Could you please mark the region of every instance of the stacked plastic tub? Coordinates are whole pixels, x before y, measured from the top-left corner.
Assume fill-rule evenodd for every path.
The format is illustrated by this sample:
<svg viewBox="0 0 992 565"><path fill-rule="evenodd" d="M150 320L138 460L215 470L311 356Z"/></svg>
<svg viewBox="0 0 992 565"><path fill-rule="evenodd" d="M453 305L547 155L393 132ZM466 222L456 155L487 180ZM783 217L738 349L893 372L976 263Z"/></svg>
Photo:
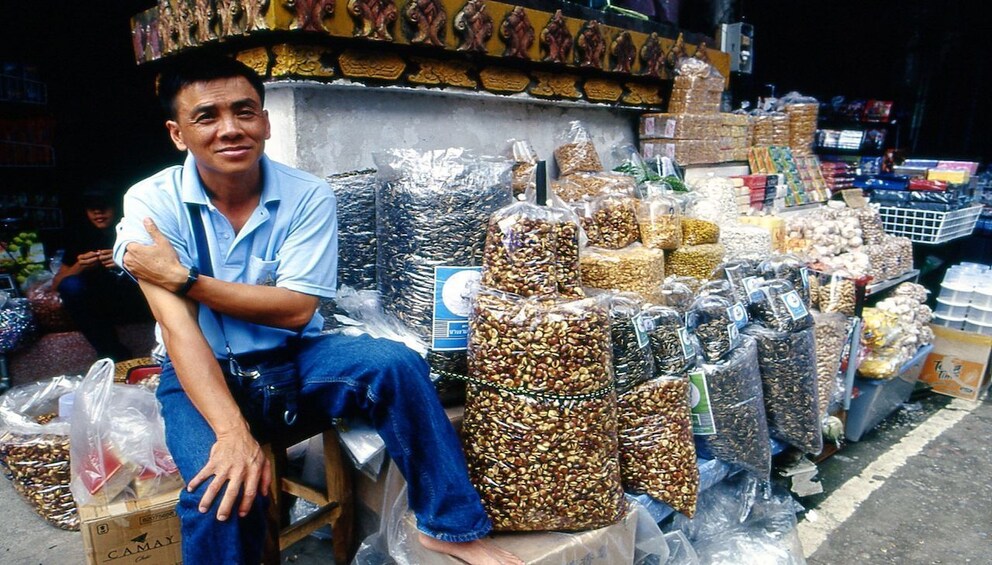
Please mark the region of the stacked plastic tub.
<svg viewBox="0 0 992 565"><path fill-rule="evenodd" d="M964 263L951 267L946 273L938 296L933 323L953 329L985 335L992 335L992 271L989 266L972 263Z"/></svg>

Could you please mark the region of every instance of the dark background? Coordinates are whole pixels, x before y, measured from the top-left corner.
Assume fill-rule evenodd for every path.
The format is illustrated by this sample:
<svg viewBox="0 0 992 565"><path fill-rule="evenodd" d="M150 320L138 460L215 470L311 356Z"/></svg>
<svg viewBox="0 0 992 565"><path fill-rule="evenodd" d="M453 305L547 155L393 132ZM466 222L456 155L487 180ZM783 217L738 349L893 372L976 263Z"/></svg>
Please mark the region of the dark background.
<svg viewBox="0 0 992 565"><path fill-rule="evenodd" d="M992 53L981 2L904 0L900 1L694 1L685 0L679 7L680 27L712 35L717 21L747 21L756 27L754 76L734 76L732 83L736 99L751 99L768 93L767 84L774 84L778 95L794 90L826 100L838 96L895 100L899 144L915 156L989 161L992 120L987 104L991 98L987 57ZM133 182L181 158L168 140L152 95L152 73L133 64L128 18L155 3L148 0L105 0L98 2L68 2L48 0L0 0L0 60L36 63L49 89L49 104L43 109L26 109L0 102L0 117L22 111L47 111L56 118L56 167L51 170L0 169L0 190L31 188L58 191L66 208L73 204L73 195L98 178L110 180L123 191Z"/></svg>

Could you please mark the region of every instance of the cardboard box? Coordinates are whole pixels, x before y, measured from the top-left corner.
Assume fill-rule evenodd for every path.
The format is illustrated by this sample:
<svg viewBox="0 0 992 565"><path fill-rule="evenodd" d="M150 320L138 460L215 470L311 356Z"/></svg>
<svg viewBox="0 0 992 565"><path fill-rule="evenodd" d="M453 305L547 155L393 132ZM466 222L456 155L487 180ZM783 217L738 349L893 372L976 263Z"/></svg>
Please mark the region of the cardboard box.
<svg viewBox="0 0 992 565"><path fill-rule="evenodd" d="M977 400L983 391L988 388L990 380L990 356L992 356L992 336L988 336L932 325L935 336L934 349L926 360L919 380L928 383L935 392L954 397L970 400Z"/></svg>
<svg viewBox="0 0 992 565"><path fill-rule="evenodd" d="M84 546L89 564L116 564L151 563L159 565L182 564L180 525L175 509L179 493L179 489L147 498L102 505L79 506L79 510Z"/></svg>
<svg viewBox="0 0 992 565"><path fill-rule="evenodd" d="M528 565L551 565L570 564L595 565L614 565L634 562L635 538L637 522L637 512L629 511L618 523L598 529L573 533L550 532L494 533L491 538L494 544L516 555ZM424 549L418 541L418 532L413 514L408 512L401 521L404 534L401 538L408 542L404 548L408 562L420 565L456 565L462 562L454 558Z"/></svg>

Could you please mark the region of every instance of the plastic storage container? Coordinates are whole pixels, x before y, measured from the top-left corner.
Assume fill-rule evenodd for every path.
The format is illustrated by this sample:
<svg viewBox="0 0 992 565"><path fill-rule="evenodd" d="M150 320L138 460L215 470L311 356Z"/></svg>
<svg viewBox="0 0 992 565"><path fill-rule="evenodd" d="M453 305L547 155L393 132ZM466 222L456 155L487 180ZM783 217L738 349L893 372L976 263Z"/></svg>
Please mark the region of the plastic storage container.
<svg viewBox="0 0 992 565"><path fill-rule="evenodd" d="M855 379L854 385L855 391L848 411L845 432L847 440L857 443L866 431L870 430L887 417L900 405L908 400L914 389L916 382L933 345L928 345L919 349L916 355L901 368L897 376L889 380Z"/></svg>
<svg viewBox="0 0 992 565"><path fill-rule="evenodd" d="M967 321L974 322L985 325L992 325L992 307L980 307L973 303L972 303L966 315Z"/></svg>
<svg viewBox="0 0 992 565"><path fill-rule="evenodd" d="M986 324L980 322L969 320L965 320L963 329L967 332L985 335L992 335L992 323Z"/></svg>
<svg viewBox="0 0 992 565"><path fill-rule="evenodd" d="M989 310L992 310L992 286L986 286L982 287L976 287L972 293L971 300L971 304L973 307L977 307Z"/></svg>
<svg viewBox="0 0 992 565"><path fill-rule="evenodd" d="M934 314L940 316L947 318L965 318L968 314L969 308L969 304L965 302L958 303L943 299L938 298Z"/></svg>
<svg viewBox="0 0 992 565"><path fill-rule="evenodd" d="M949 329L962 330L964 327L965 321L965 317L950 318L935 314L933 320L933 324L949 328Z"/></svg>
<svg viewBox="0 0 992 565"><path fill-rule="evenodd" d="M967 304L971 302L973 291L973 285L968 282L961 280L954 280L950 281L945 279L941 284L941 290L938 298L950 302L957 304Z"/></svg>

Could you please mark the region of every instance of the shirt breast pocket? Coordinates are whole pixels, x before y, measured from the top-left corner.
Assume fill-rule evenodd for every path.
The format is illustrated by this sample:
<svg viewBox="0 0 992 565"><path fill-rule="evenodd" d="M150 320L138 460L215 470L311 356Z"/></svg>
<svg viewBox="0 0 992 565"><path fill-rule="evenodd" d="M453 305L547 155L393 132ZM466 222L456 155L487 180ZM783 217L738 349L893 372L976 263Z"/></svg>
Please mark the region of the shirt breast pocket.
<svg viewBox="0 0 992 565"><path fill-rule="evenodd" d="M279 263L279 259L271 260L264 260L252 255L249 259L246 281L251 284L270 286L275 286L276 282L277 270Z"/></svg>

